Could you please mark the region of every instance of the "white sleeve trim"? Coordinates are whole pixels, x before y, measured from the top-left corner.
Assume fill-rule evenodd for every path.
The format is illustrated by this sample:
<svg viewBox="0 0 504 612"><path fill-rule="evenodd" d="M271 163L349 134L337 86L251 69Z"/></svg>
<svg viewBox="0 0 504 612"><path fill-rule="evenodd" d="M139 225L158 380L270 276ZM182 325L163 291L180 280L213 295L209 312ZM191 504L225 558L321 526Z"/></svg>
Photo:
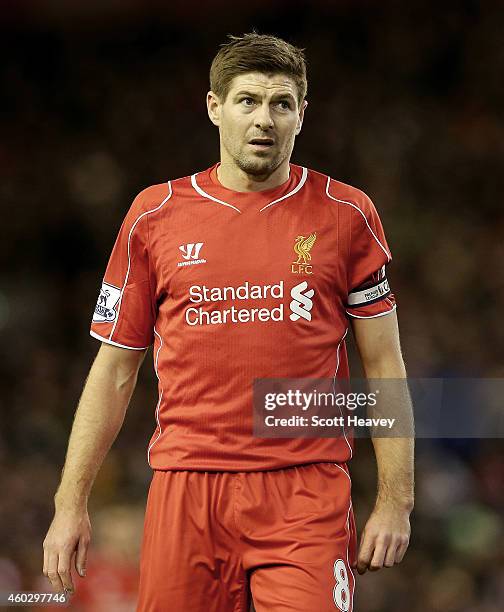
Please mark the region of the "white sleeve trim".
<svg viewBox="0 0 504 612"><path fill-rule="evenodd" d="M138 216L131 228L128 235L127 247L128 265L126 274L117 305L117 312L116 319L113 325L112 330L108 338L111 339L116 329L121 309L124 292L127 285L131 267L131 263L130 244L132 235L140 220L146 216L160 210L171 197L173 193L171 183L169 180L167 184L168 185L169 193L159 205L153 209L147 211ZM110 340L111 345L115 343ZM126 348L133 348L131 347L123 347ZM123 346L119 344L116 346ZM143 350L142 348L137 350Z"/></svg>
<svg viewBox="0 0 504 612"><path fill-rule="evenodd" d="M380 241L369 224L369 223L365 214L357 205L352 202L336 198L329 193L330 180L332 179L328 175L326 186L326 195L333 200L341 203L346 204L352 207L360 213L363 218L368 229L373 237L377 243L381 248L385 254L387 258L387 262L391 262L391 256L389 252L385 247Z"/></svg>
<svg viewBox="0 0 504 612"><path fill-rule="evenodd" d="M374 315L366 316L361 316L355 315L347 311L345 311L348 315L354 318L363 319L375 318L387 315L391 313L396 310L397 305L394 305L393 308L385 312L379 313Z"/></svg>
<svg viewBox="0 0 504 612"><path fill-rule="evenodd" d="M144 350L149 348L148 346L146 347L133 347L124 345L113 341L108 338L105 338L95 333L94 331L90 330L90 335L95 338L102 341L103 342L110 344L117 347L133 350Z"/></svg>

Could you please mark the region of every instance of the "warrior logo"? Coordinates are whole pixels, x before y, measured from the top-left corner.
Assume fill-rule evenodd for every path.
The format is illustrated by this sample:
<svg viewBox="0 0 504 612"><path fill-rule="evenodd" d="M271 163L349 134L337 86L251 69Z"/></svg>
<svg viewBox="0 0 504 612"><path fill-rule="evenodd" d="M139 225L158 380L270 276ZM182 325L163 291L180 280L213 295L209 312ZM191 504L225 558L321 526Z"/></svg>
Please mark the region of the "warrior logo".
<svg viewBox="0 0 504 612"><path fill-rule="evenodd" d="M179 248L183 255L183 258L187 261L178 262L177 266L180 267L190 265L194 265L199 264L206 263L206 259L202 258L199 258L200 251L204 243L200 242L198 243L189 243L184 245L180 245Z"/></svg>

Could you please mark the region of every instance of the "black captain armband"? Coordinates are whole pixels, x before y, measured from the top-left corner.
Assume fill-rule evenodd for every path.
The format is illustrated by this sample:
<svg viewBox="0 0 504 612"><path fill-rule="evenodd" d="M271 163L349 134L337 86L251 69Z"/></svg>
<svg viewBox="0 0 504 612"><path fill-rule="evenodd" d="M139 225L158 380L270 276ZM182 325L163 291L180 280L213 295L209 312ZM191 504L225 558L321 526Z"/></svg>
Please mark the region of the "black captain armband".
<svg viewBox="0 0 504 612"><path fill-rule="evenodd" d="M368 286L362 286L355 289L348 295L348 307L353 308L357 308L378 302L388 297L391 293L389 284L386 278L384 278L379 281L372 284L368 284Z"/></svg>

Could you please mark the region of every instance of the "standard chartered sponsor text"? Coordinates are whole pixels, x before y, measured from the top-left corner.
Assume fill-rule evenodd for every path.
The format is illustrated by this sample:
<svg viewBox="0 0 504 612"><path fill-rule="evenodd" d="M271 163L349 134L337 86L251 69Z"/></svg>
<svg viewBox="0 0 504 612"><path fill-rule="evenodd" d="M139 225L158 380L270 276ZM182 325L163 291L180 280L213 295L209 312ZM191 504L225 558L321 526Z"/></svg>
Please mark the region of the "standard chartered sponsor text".
<svg viewBox="0 0 504 612"><path fill-rule="evenodd" d="M282 321L284 317L284 303L272 308L261 307L251 308L239 308L233 305L227 308L208 310L202 306L186 308L185 319L188 325L209 325L229 323L238 323L276 321ZM195 304L201 304L235 300L260 300L271 298L278 300L284 298L284 285L283 280L276 284L254 285L247 281L236 287L231 286L219 287L208 287L204 285L194 285L189 288L189 300Z"/></svg>

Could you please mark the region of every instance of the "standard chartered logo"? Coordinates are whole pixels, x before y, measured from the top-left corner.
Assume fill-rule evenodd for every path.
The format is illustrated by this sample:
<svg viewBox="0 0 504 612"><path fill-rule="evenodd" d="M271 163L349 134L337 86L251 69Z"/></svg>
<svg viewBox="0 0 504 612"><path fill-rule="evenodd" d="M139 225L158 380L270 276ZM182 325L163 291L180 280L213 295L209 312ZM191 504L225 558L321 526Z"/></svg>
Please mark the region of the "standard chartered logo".
<svg viewBox="0 0 504 612"><path fill-rule="evenodd" d="M303 282L295 286L291 289L291 297L293 298L290 304L291 311L290 318L292 321L296 321L301 317L311 322L311 310L314 302L310 299L314 296L314 289L307 290L308 286L308 282L304 281Z"/></svg>
<svg viewBox="0 0 504 612"><path fill-rule="evenodd" d="M185 321L189 326L235 323L278 321L284 321L284 282L280 280L277 284L263 285L255 285L248 282L238 286L216 287L208 287L204 285L192 285L189 289L188 300L196 305L185 309ZM289 305L291 311L290 320L296 321L301 318L311 322L311 311L313 304L314 289L308 289L308 283L304 281L291 289L290 293L292 300ZM249 303L244 307L240 308L234 303L245 300ZM250 301L257 301L258 307L250 307ZM210 304L215 307L204 307L203 304ZM223 303L224 309L218 304Z"/></svg>

